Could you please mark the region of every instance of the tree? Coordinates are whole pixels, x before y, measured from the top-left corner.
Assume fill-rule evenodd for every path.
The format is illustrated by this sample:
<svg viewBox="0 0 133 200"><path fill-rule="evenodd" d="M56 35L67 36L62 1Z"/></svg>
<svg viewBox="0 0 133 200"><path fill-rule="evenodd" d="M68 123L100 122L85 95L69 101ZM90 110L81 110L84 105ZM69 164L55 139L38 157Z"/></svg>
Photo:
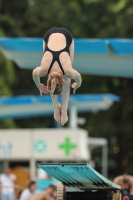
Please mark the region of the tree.
<svg viewBox="0 0 133 200"><path fill-rule="evenodd" d="M0 53L0 70L1 68L0 73L0 96L11 96L13 95L13 91L11 87L15 84L15 74L14 67L12 62L8 60ZM6 121L1 121L0 123L0 127L3 128L15 128L15 122L12 120L4 120Z"/></svg>

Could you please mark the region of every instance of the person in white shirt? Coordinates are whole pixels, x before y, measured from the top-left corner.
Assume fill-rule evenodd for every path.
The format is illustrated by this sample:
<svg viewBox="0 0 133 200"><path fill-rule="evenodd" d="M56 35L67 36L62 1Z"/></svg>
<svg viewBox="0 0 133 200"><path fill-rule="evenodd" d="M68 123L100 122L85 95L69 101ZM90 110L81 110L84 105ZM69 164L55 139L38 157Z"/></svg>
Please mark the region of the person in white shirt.
<svg viewBox="0 0 133 200"><path fill-rule="evenodd" d="M20 197L19 200L27 200L31 197L36 193L36 186L37 188L36 183L35 181L30 181L27 188L23 190L21 194L20 193Z"/></svg>
<svg viewBox="0 0 133 200"><path fill-rule="evenodd" d="M9 167L5 167L3 172L0 176L0 180L1 196L1 200L13 200L15 199L14 192L14 185L16 180L16 176L13 174L11 172Z"/></svg>
<svg viewBox="0 0 133 200"><path fill-rule="evenodd" d="M53 200L57 199L57 187L54 185L49 185L46 190L36 194L29 198L28 200Z"/></svg>

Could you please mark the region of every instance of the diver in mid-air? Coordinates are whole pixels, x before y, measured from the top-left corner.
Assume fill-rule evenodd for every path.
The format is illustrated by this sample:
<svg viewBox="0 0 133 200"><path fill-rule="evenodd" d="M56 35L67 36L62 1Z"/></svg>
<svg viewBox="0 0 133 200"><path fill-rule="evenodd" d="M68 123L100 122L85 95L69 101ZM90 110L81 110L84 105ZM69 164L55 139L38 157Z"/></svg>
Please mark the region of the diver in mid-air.
<svg viewBox="0 0 133 200"><path fill-rule="evenodd" d="M69 96L70 92L70 87L74 88L73 89L73 94L75 94L75 92L81 85L82 80L81 76L77 71L72 68L72 66L74 55L74 41L72 36L70 32L65 28L51 28L51 29L47 31L44 37L43 46L44 54L41 63L41 65L33 70L33 78L37 87L38 87L40 91L40 95L42 95L42 93L46 94L50 94L52 99L54 110L54 119L62 125L63 125L68 121L68 117L67 113ZM48 75L47 86L43 85L45 84L40 83L40 77L46 76L47 75ZM61 106L58 102L58 95L61 95L62 99L62 103ZM75 81L71 86L71 79L75 79Z"/></svg>

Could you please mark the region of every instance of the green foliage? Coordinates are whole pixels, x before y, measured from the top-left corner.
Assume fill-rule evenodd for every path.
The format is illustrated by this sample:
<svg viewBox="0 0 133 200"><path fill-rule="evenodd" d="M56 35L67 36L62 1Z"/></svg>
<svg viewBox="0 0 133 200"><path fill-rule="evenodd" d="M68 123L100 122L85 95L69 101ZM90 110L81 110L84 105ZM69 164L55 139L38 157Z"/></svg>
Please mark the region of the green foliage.
<svg viewBox="0 0 133 200"><path fill-rule="evenodd" d="M13 92L11 88L15 82L15 73L14 69L13 64L12 62L8 60L0 53L0 96L12 96L13 94Z"/></svg>
<svg viewBox="0 0 133 200"><path fill-rule="evenodd" d="M65 27L69 29L75 38L132 38L133 28L132 18L133 10L133 0L113 0L109 1L105 0L28 0L18 1L0 0L0 37L43 37L47 30L52 27ZM118 174L125 172L133 173L132 169L133 165L131 161L133 158L132 132L133 128L132 122L133 114L133 80L124 78L95 76L83 75L83 80L82 87L78 89L77 93L113 93L121 97L121 101L119 103L115 103L109 110L103 112L93 113L81 113L80 116L85 117L87 121L83 127L89 131L89 135L95 137L104 137L108 139L109 145L109 171L111 177ZM0 53L0 95L3 96L35 94L39 94L39 93L33 82L31 74L31 70L25 70L19 68ZM33 119L9 120L0 122L0 128L11 128L15 127L26 128L44 127L48 126L50 127L54 126L54 122L53 117L42 117ZM94 152L97 167L100 168L101 164L100 159L101 153L99 149ZM52 121L51 125L48 121Z"/></svg>
<svg viewBox="0 0 133 200"><path fill-rule="evenodd" d="M0 53L0 96L12 96L13 94L12 86L15 84L15 72L14 67L12 62L8 60ZM12 120L6 120L1 122L0 123L0 128L15 128L16 126L14 121Z"/></svg>
<svg viewBox="0 0 133 200"><path fill-rule="evenodd" d="M88 85L90 85L90 89L89 87L90 92L95 93L104 92L102 93L110 92L116 94L121 97L121 101L119 103L115 103L109 110L103 112L95 113L80 114L80 116L85 117L87 119L86 123L82 128L89 130L90 136L97 137L102 137L100 136L107 138L109 143L109 160L113 158L116 168L112 169L113 173L118 174L125 172L131 173L132 175L132 164L129 162L133 159L133 155L132 151L133 149L132 138L133 126L132 122L133 114L133 89L132 84L133 86L133 80L131 79L118 78L104 77L89 76ZM84 89L87 82L83 82L82 88ZM86 77L82 80L86 81ZM120 168L118 167L121 166Z"/></svg>
<svg viewBox="0 0 133 200"><path fill-rule="evenodd" d="M7 119L9 120L0 121L0 129L5 129L9 128L11 129L14 128L12 129L17 128L16 125L15 121L11 119Z"/></svg>

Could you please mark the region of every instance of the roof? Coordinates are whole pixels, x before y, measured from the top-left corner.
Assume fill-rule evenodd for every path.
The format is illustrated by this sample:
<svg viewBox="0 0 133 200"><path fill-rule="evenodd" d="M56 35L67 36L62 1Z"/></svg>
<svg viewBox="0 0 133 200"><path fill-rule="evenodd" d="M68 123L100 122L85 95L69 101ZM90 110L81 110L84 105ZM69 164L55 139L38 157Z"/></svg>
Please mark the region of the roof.
<svg viewBox="0 0 133 200"><path fill-rule="evenodd" d="M68 164L64 163L60 163L56 164L57 163L47 164L49 163L45 164L41 163L43 164L38 164L38 168L39 167L45 171L50 175L56 179L61 182L65 185L71 187L76 187L82 189L111 189L111 188L115 189L119 189L122 188L118 185L110 181L106 178L93 169L92 167L87 164L70 163Z"/></svg>
<svg viewBox="0 0 133 200"><path fill-rule="evenodd" d="M78 39L74 39L75 45L75 55L74 60L73 67L81 73L88 74L104 75L111 76L129 77L133 77L133 39ZM41 38L0 38L0 49L4 54L8 58L14 61L19 67L23 68L32 69L40 65L41 60L43 55L42 49L42 45L43 39Z"/></svg>
<svg viewBox="0 0 133 200"><path fill-rule="evenodd" d="M0 100L0 111L1 109L0 116L0 120L6 119L9 118L21 118L32 117L49 115L53 115L53 107L51 98L49 95L39 96L33 95L31 96L27 96L7 97L1 97ZM76 94L74 95L70 95L69 102L69 108L70 110L72 105L76 106L77 111L80 112L95 112L101 110L105 110L109 109L111 105L115 102L117 102L121 99L117 96L112 94L92 94L80 95ZM59 97L59 102L61 102L61 97Z"/></svg>
<svg viewBox="0 0 133 200"><path fill-rule="evenodd" d="M107 145L108 143L107 139L103 138L101 138L95 137L97 138L93 137L89 137L88 140L89 147L91 147L91 149L97 148L98 147Z"/></svg>

